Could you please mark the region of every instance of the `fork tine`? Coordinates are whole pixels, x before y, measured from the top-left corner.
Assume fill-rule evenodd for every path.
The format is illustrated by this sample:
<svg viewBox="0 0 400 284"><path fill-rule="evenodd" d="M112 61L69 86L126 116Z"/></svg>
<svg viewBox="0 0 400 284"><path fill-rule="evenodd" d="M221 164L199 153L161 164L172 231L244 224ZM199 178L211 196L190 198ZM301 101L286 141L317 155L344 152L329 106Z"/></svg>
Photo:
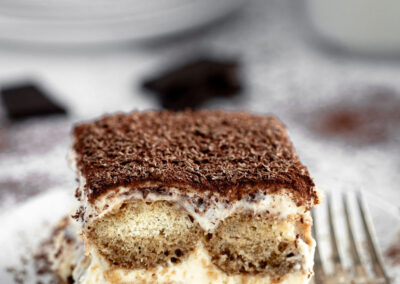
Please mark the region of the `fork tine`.
<svg viewBox="0 0 400 284"><path fill-rule="evenodd" d="M366 270L361 259L360 254L360 249L359 244L355 239L354 230L355 232L355 227L352 219L350 215L350 207L348 197L348 195L344 193L342 196L344 206L344 210L347 230L349 236L350 242L350 248L351 254L353 261L356 276L362 277L366 277L367 275Z"/></svg>
<svg viewBox="0 0 400 284"><path fill-rule="evenodd" d="M389 278L384 268L383 263L382 257L378 248L376 237L373 228L371 219L366 208L366 206L360 191L357 191L357 201L364 229L367 237L367 241L370 253L372 258L374 271L378 277L383 277L386 283L390 283Z"/></svg>
<svg viewBox="0 0 400 284"><path fill-rule="evenodd" d="M312 228L314 240L316 241L315 256L315 265L314 269L315 271L315 275L312 281L317 284L318 284L322 283L323 279L322 281L323 276L325 273L321 258L321 254L318 245L318 241L316 225L316 221L315 212L314 214L315 209L311 210L312 220L313 218L313 224Z"/></svg>
<svg viewBox="0 0 400 284"><path fill-rule="evenodd" d="M333 252L334 272L344 271L343 270L342 261L339 252L338 245L338 241L334 223L334 217L332 203L332 198L331 194L328 194L327 197L328 212L329 222L330 236L331 246L333 250L332 254Z"/></svg>

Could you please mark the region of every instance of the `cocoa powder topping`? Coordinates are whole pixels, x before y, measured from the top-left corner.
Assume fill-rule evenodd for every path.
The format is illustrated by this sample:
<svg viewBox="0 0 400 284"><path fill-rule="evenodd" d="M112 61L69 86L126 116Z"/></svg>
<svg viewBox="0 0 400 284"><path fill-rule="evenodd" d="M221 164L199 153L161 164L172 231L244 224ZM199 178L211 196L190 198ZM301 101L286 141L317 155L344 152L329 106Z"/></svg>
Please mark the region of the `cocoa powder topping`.
<svg viewBox="0 0 400 284"><path fill-rule="evenodd" d="M249 186L256 186L260 188L292 188L299 198L299 202L309 201L316 197L313 182L307 170L300 162L282 124L273 116L254 115L245 112L203 111L178 112L162 111L135 112L128 114L118 114L106 116L96 121L78 125L74 131L74 149L77 155L77 166L86 181L85 191L90 201L111 189L120 186L132 186L149 181L165 186L172 185L184 190L188 187L201 191L218 192L221 196L229 198L239 198Z"/></svg>

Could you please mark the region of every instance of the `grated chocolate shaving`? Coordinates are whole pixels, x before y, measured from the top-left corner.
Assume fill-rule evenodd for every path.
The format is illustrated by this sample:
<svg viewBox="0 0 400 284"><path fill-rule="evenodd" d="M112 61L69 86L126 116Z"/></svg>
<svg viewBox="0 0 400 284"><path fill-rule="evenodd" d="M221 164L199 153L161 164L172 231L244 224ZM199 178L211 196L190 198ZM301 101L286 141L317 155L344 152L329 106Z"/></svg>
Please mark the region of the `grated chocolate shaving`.
<svg viewBox="0 0 400 284"><path fill-rule="evenodd" d="M254 115L245 112L203 111L178 112L162 111L135 112L128 114L118 114L106 116L96 121L78 125L74 131L74 143L73 148L77 154L77 165L86 181L86 192L90 202L110 189L120 186L132 186L149 181L165 185L177 186L183 190L189 186L200 191L218 192L222 196L229 199L240 198L250 186L265 188L292 188L300 198L299 202L309 201L317 198L313 182L307 170L300 162L282 124L273 116Z"/></svg>

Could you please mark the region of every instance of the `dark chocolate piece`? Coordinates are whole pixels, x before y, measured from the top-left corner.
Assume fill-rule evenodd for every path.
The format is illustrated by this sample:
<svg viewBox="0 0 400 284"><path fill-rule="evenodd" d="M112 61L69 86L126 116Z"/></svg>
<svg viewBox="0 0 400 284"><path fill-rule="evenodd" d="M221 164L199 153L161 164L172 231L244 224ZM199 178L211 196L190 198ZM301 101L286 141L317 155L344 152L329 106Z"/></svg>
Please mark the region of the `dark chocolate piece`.
<svg viewBox="0 0 400 284"><path fill-rule="evenodd" d="M229 200L238 199L256 189L268 192L285 188L292 190L298 198L299 203L317 200L314 184L307 170L300 162L282 124L273 116L254 115L244 112L204 111L179 112L163 111L134 112L129 114L118 114L106 116L99 120L77 126L74 131L74 148L78 168L86 180L85 191L90 201L117 186L134 186L148 181L157 183L161 186L175 186L183 191L190 187L199 191L216 192Z"/></svg>
<svg viewBox="0 0 400 284"><path fill-rule="evenodd" d="M66 110L48 98L48 95L38 86L30 83L16 86L8 87L1 89L1 94L3 103L5 107L9 118L12 119L21 119L28 118L34 116L39 116L53 114L66 114Z"/></svg>
<svg viewBox="0 0 400 284"><path fill-rule="evenodd" d="M239 93L241 89L241 85L239 79L239 64L234 61L221 61L209 59L200 59L188 63L175 69L170 70L158 77L147 81L143 85L144 88L157 94L159 98L161 106L166 109L175 110L182 110L188 108L194 109L200 106L208 100L214 97L230 97Z"/></svg>

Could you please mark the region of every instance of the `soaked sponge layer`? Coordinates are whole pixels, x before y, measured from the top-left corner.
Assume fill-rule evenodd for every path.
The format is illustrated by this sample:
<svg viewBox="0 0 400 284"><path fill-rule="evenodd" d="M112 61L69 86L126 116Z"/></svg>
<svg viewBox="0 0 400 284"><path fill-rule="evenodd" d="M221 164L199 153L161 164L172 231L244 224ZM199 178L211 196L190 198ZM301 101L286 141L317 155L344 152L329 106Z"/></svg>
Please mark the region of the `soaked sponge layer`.
<svg viewBox="0 0 400 284"><path fill-rule="evenodd" d="M135 202L123 204L117 212L107 215L93 224L88 229L88 237L94 243L101 254L112 263L116 265L131 269L138 268L146 268L170 262L177 263L195 248L201 233L200 227L196 224L191 216L176 207L172 203L164 201L159 201L151 203L146 203L143 201L135 201Z"/></svg>
<svg viewBox="0 0 400 284"><path fill-rule="evenodd" d="M294 218L289 218L284 220L280 219L266 217L260 214L255 215L239 213L229 217L220 224L215 232L206 236L205 245L211 255L213 263L221 269L229 274L244 273L257 274L261 273L279 277L291 271L297 264L301 265L304 260L302 255L302 251L298 248L298 242L301 235L298 232L298 225L300 222Z"/></svg>
<svg viewBox="0 0 400 284"><path fill-rule="evenodd" d="M253 214L248 211L235 213L224 220L211 232L204 231L186 210L169 201L144 202L138 199L129 203L123 204L116 212L108 214L91 224L85 233L88 240L97 247L99 253L116 266L131 269L151 268L158 265L165 266L171 263L178 263L182 261L202 242L213 264L229 275L242 273L249 274L265 274L278 278L290 272L301 269L305 261L304 254L308 253L298 243L302 241L311 246L310 223L304 222L302 216L294 215L285 219L278 218L267 214Z"/></svg>

